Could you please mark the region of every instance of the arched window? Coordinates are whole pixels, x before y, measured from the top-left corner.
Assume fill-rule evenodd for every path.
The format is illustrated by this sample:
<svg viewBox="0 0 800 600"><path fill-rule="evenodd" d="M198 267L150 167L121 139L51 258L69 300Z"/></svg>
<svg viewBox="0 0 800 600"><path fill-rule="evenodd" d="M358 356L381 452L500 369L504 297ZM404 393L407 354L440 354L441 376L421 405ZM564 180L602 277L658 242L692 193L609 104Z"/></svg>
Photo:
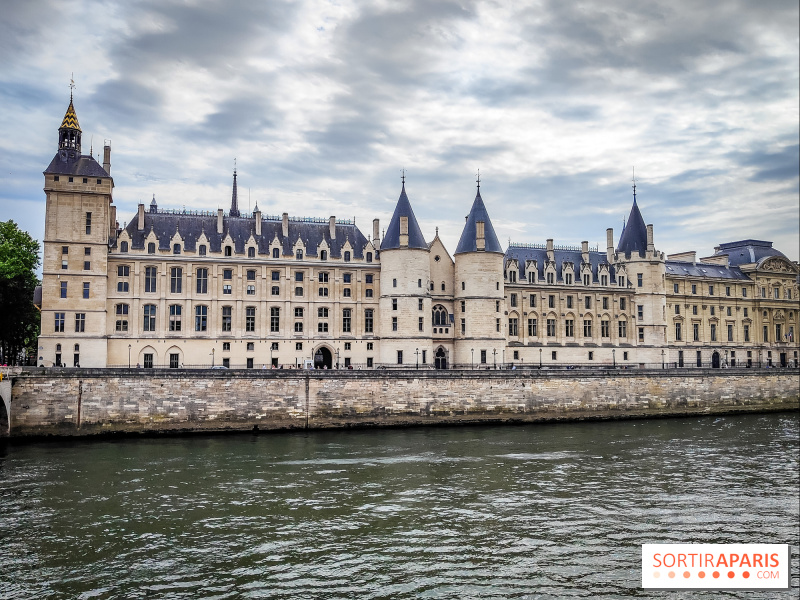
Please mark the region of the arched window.
<svg viewBox="0 0 800 600"><path fill-rule="evenodd" d="M124 241L120 243L120 251L124 253L127 253L128 251L128 242Z"/></svg>
<svg viewBox="0 0 800 600"><path fill-rule="evenodd" d="M251 247L248 248L248 258L254 258L255 256L255 248L251 246Z"/></svg>
<svg viewBox="0 0 800 600"><path fill-rule="evenodd" d="M273 248L272 253L272 257L273 259L277 259L280 257L279 252L279 248L275 247L277 248Z"/></svg>
<svg viewBox="0 0 800 600"><path fill-rule="evenodd" d="M437 305L433 307L432 316L433 327L444 326L449 326L449 319L447 310L441 305Z"/></svg>
<svg viewBox="0 0 800 600"><path fill-rule="evenodd" d="M445 282L442 282L441 285L441 291L445 291L446 289Z"/></svg>
<svg viewBox="0 0 800 600"><path fill-rule="evenodd" d="M156 249L155 244L156 243L151 242L149 243L148 244L148 254L155 254Z"/></svg>

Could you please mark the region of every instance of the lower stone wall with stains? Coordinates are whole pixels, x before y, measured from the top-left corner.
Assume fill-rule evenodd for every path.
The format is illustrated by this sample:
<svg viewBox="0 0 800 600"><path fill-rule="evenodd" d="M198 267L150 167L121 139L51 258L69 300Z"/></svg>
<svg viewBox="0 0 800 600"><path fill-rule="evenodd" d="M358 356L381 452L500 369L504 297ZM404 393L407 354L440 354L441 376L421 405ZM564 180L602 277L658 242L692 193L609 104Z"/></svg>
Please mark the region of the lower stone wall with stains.
<svg viewBox="0 0 800 600"><path fill-rule="evenodd" d="M107 370L32 370L12 377L9 427L2 433L11 437L124 433L304 429L498 422L528 422L562 420L641 418L676 415L797 410L800 406L800 373L797 369L585 372L577 371L289 371Z"/></svg>

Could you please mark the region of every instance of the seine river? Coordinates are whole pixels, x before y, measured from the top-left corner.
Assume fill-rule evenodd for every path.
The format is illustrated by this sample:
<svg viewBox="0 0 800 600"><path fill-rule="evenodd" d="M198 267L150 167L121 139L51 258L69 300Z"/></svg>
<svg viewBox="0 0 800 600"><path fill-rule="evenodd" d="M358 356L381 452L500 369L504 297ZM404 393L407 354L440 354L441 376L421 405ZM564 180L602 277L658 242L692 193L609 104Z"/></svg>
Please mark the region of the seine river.
<svg viewBox="0 0 800 600"><path fill-rule="evenodd" d="M798 586L800 422L796 413L598 423L377 430L21 443L0 446L0 598L631 598L788 598L794 592L657 592L640 590L642 542L793 543L793 588Z"/></svg>

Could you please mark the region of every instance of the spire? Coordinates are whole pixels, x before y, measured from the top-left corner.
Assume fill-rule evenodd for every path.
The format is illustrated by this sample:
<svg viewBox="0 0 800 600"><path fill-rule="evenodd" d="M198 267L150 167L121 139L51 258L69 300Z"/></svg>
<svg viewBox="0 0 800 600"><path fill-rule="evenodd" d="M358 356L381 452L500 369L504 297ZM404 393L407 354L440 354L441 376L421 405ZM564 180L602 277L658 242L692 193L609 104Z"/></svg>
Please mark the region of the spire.
<svg viewBox="0 0 800 600"><path fill-rule="evenodd" d="M237 177L237 170L235 165L233 175L233 185L232 194L231 208L228 216L235 217L239 217L240 213L238 207ZM234 159L235 163L236 166L236 159Z"/></svg>
<svg viewBox="0 0 800 600"><path fill-rule="evenodd" d="M480 176L478 171L477 184L477 193L469 214L467 215L464 229L454 254L479 251L488 252L503 252L480 193Z"/></svg>
<svg viewBox="0 0 800 600"><path fill-rule="evenodd" d="M640 256L644 256L647 250L647 229L637 203L636 194L635 173L634 171L633 186L633 204L630 213L619 240L617 251L629 255L636 253Z"/></svg>
<svg viewBox="0 0 800 600"><path fill-rule="evenodd" d="M59 130L59 150L72 151L71 154L80 156L81 148L81 130L73 104L73 96L74 82L71 78L70 87L70 102Z"/></svg>
<svg viewBox="0 0 800 600"><path fill-rule="evenodd" d="M158 212L157 205L154 193L153 196L152 200L150 204L150 210L149 208L150 213L156 213Z"/></svg>
<svg viewBox="0 0 800 600"><path fill-rule="evenodd" d="M428 248L407 196L404 185L405 174L403 170L401 193L387 230L385 230L381 244L381 251L401 248L415 248L428 250Z"/></svg>

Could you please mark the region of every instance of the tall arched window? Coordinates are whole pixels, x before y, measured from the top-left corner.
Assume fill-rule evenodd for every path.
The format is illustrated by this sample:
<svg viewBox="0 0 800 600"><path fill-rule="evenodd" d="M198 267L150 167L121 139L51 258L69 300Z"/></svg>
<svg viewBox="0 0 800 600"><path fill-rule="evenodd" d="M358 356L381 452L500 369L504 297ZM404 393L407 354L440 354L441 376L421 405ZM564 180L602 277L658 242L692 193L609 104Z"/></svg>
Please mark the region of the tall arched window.
<svg viewBox="0 0 800 600"><path fill-rule="evenodd" d="M432 318L433 326L437 327L440 326L449 326L449 320L448 313L445 307L441 305L436 305L433 309L432 314Z"/></svg>

